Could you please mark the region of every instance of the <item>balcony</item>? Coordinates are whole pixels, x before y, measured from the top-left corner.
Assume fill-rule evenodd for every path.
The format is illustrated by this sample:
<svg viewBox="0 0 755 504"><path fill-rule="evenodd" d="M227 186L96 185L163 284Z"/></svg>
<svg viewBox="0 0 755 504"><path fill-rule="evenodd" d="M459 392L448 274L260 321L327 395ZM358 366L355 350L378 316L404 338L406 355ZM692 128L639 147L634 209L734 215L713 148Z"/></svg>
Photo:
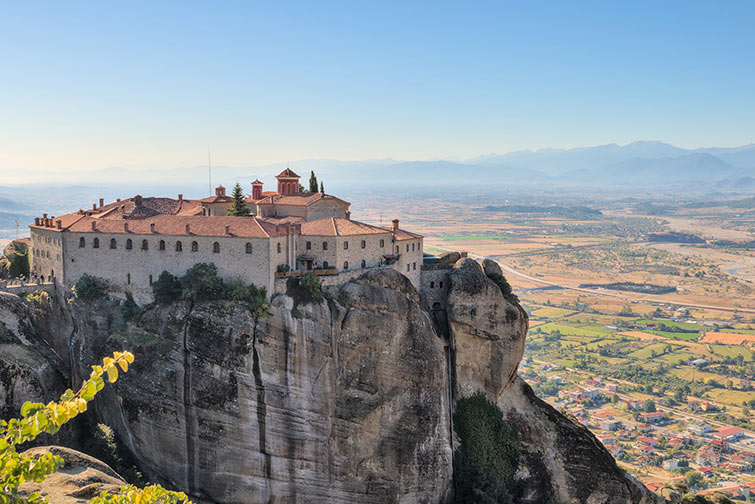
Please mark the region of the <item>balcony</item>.
<svg viewBox="0 0 755 504"><path fill-rule="evenodd" d="M325 269L321 268L312 268L314 269L297 270L277 272L275 274L275 278L283 278L303 276L309 273L312 273L317 276L321 276L338 275L338 268L329 268Z"/></svg>

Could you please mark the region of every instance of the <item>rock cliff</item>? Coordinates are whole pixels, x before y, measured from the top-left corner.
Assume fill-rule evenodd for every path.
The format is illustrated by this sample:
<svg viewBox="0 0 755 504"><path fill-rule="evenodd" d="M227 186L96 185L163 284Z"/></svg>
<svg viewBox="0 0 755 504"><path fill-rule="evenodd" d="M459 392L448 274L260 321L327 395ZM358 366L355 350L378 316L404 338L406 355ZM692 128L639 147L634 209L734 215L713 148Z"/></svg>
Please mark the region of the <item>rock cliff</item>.
<svg viewBox="0 0 755 504"><path fill-rule="evenodd" d="M166 307L147 307L136 322L125 324L118 315L117 300L104 298L93 306L56 300L38 304L25 323L54 350L51 359L61 356L52 368L70 371L74 385L100 357L114 350L129 349L137 355L132 370L98 398L91 409L96 418L114 428L148 477L186 491L203 500L226 503L297 502L445 502L452 496L453 448L452 408L454 399L481 389L502 408L508 420L518 426L522 445L518 482L521 502L640 503L663 502L621 471L593 435L540 401L517 376L527 329L527 315L518 304L508 301L496 279L497 265L461 259L450 269L447 305L442 318L432 318L420 308L418 293L406 278L390 269L373 271L330 291L323 303L294 307L292 299L283 295L273 298L269 317L255 319L240 302L176 303ZM14 321L25 320L18 309Z"/></svg>

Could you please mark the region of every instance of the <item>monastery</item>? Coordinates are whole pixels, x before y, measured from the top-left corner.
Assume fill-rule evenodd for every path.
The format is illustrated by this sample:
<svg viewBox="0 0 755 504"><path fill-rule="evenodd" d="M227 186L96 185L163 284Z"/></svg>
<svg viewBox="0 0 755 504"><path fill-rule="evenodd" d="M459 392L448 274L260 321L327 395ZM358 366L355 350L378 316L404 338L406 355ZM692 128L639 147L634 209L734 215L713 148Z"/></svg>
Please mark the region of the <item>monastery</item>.
<svg viewBox="0 0 755 504"><path fill-rule="evenodd" d="M349 209L350 203L329 194L299 192L299 176L288 168L277 176L277 191L263 191L263 183L257 180L251 183L251 196L246 200L251 217L231 217L226 215L233 201L223 186L217 187L213 196L199 200L184 199L180 193L176 199L137 196L107 204L102 199L90 209L56 217L45 214L31 225L31 273L68 290L83 274L105 278L114 294L130 292L138 302L149 302L153 298L151 285L164 270L178 276L197 263L214 263L225 282L240 281L266 287L270 293L284 292L287 277L313 272L320 277L323 285L335 285L358 275L368 268L391 267L406 275L419 290L423 256L423 236L400 228L398 219L392 220L392 226L380 227L352 220Z"/></svg>

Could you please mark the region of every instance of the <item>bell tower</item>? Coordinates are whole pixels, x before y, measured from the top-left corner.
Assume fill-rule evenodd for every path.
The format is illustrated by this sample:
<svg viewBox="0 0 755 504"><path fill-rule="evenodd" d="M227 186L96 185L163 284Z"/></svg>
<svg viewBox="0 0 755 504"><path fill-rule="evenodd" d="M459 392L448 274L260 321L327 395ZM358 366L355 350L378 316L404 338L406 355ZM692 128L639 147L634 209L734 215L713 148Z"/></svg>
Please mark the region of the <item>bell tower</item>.
<svg viewBox="0 0 755 504"><path fill-rule="evenodd" d="M277 176L278 186L277 190L278 194L283 195L295 194L299 192L299 184L300 176L288 168L287 168Z"/></svg>
<svg viewBox="0 0 755 504"><path fill-rule="evenodd" d="M262 198L262 194L263 184L259 179L257 179L251 183L252 187L252 192L251 199L254 200L258 200Z"/></svg>

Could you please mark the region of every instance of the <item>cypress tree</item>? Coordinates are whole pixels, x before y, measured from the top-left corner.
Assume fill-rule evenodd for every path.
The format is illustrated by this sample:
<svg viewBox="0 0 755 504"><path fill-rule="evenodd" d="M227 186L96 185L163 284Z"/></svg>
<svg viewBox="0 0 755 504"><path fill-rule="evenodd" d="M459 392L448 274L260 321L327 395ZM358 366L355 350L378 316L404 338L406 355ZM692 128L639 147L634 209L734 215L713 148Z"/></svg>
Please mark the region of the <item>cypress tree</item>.
<svg viewBox="0 0 755 504"><path fill-rule="evenodd" d="M317 193L318 191L318 183L317 178L314 173L314 171L311 171L311 175L309 179L309 192L312 193Z"/></svg>
<svg viewBox="0 0 755 504"><path fill-rule="evenodd" d="M320 183L320 193L325 193L324 190L324 186L322 180Z"/></svg>
<svg viewBox="0 0 755 504"><path fill-rule="evenodd" d="M233 201L231 206L228 211L228 215L231 216L242 217L250 215L249 209L246 204L244 195L240 183L237 182L234 187L232 195Z"/></svg>

